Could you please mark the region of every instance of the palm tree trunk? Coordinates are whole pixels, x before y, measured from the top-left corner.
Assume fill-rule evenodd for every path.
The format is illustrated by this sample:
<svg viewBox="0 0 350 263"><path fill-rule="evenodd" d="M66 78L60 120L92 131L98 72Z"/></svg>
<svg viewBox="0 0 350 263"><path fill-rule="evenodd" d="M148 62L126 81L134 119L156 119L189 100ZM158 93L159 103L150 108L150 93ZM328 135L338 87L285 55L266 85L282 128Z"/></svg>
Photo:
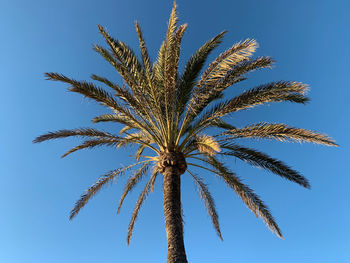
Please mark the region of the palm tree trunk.
<svg viewBox="0 0 350 263"><path fill-rule="evenodd" d="M167 263L187 263L187 262L184 244L183 231L182 213L181 206L181 172L177 166L168 166L163 170L164 181L163 185L164 205L163 203L164 209L165 224L167 239L167 249L168 247Z"/></svg>

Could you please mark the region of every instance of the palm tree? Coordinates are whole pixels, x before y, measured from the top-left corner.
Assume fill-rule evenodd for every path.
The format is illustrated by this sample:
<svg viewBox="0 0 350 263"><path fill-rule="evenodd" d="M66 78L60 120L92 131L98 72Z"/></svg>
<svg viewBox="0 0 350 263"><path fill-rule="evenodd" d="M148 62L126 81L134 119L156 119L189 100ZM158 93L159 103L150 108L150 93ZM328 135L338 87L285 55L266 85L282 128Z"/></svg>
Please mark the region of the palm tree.
<svg viewBox="0 0 350 263"><path fill-rule="evenodd" d="M136 203L128 229L127 240L128 245L141 206L154 186L158 175L163 174L164 213L168 247L167 263L187 262L184 245L180 186L181 178L186 172L193 178L219 238L222 239L218 218L213 198L202 178L190 171L189 167L200 168L219 177L236 193L253 213L261 218L272 232L282 238L281 232L268 208L252 189L245 185L236 174L220 160L220 156L233 156L254 166L262 168L307 188L311 187L308 180L299 173L282 162L256 150L237 144L238 138L269 139L284 141L309 142L333 146L337 145L332 139L323 134L282 124L261 122L242 127L236 127L226 122L225 117L242 110L269 103L286 101L304 104L309 100L306 96L307 85L298 82L282 81L265 84L248 90L235 97L229 99L223 98L223 92L229 87L246 79L246 74L255 70L271 67L273 60L269 57L250 58L257 47L257 41L250 39L237 43L221 54L202 72L205 62L209 55L221 42L226 31L222 32L202 45L189 59L182 74L178 73L181 40L186 29L186 24L179 26L175 2L170 17L166 36L160 48L157 60L152 65L139 24L135 23L141 51L141 61L125 42L112 38L102 26L98 26L100 32L108 44L109 49L95 44L94 49L115 68L126 83L119 85L102 76L92 75L92 79L110 88L112 93L91 82L78 81L56 73L46 73L47 79L66 83L70 85L69 90L83 95L109 108L111 113L92 118L94 123L105 122L115 122L123 125L119 135L91 128L83 128L50 132L35 138L34 143L60 138L76 136L84 139L83 143L66 152L63 157L82 149L106 146L117 148L129 145L137 145L135 156L136 162L128 166L110 171L98 179L81 197L76 203L70 214L70 219L74 218L90 199L107 184L133 169L134 173L128 179L118 207L118 213L126 197L139 181L149 174L149 178ZM144 155L146 149L154 154Z"/></svg>

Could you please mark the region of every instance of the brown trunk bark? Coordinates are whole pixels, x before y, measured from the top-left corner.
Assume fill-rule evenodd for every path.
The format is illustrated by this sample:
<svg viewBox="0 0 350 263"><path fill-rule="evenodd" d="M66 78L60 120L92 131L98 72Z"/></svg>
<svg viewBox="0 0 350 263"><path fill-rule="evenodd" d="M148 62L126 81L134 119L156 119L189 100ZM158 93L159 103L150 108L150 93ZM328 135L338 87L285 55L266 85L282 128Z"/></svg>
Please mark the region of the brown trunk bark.
<svg viewBox="0 0 350 263"><path fill-rule="evenodd" d="M186 255L185 251L183 233L183 227L181 205L181 175L183 172L176 166L167 166L163 171L164 181L163 185L164 205L164 210L165 224L167 239L167 249L168 247L167 263L187 263Z"/></svg>

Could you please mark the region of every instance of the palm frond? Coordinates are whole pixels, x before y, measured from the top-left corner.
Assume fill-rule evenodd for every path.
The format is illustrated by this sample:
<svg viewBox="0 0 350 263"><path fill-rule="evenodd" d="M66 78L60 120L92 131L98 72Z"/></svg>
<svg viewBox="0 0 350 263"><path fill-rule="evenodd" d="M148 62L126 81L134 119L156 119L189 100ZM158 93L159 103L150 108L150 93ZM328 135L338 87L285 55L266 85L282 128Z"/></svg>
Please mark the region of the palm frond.
<svg viewBox="0 0 350 263"><path fill-rule="evenodd" d="M225 182L229 187L233 189L246 205L257 217L261 217L270 230L275 233L278 237L283 238L282 234L278 226L270 212L268 208L259 197L247 185L243 184L237 176L219 161L213 157L209 156L207 158L208 163L216 170L216 174L220 176Z"/></svg>
<svg viewBox="0 0 350 263"><path fill-rule="evenodd" d="M220 90L224 90L228 87L234 84L244 80L246 79L243 75L256 70L266 68L271 68L274 61L272 58L268 57L260 57L253 60L245 60L232 68L231 70L227 72L225 76L216 84L216 89Z"/></svg>
<svg viewBox="0 0 350 263"><path fill-rule="evenodd" d="M170 100L165 102L166 107L172 105L171 100L174 99L173 95L175 94L176 84L177 69L177 65L178 59L176 59L177 48L176 45L177 44L176 37L177 21L178 23L177 8L176 3L174 2L168 24L168 29L165 42L164 64L164 68L165 72L164 71L165 83L165 91L166 99ZM179 40L180 45L181 38L184 32L184 28L183 30L178 30L180 31Z"/></svg>
<svg viewBox="0 0 350 263"><path fill-rule="evenodd" d="M103 122L114 122L123 124L133 129L137 129L140 130L140 125L133 120L126 116L125 115L116 113L117 114L104 114L93 118L92 121L92 122L96 123Z"/></svg>
<svg viewBox="0 0 350 263"><path fill-rule="evenodd" d="M286 101L305 104L309 99L305 95L308 89L307 85L297 82L282 81L278 82L273 82L268 84L262 85L244 92L240 95L228 101L227 102L222 109L217 112L218 115L223 116L229 113L237 111L254 107L258 105L265 104L271 102L279 102Z"/></svg>
<svg viewBox="0 0 350 263"><path fill-rule="evenodd" d="M141 144L136 152L135 157L136 160L138 161L141 156L143 152L147 146L146 144Z"/></svg>
<svg viewBox="0 0 350 263"><path fill-rule="evenodd" d="M215 126L219 125L219 126L228 128L231 127L230 129L234 128L234 126L232 126L226 123L221 119L218 117L216 113L220 111L225 105L225 104L226 103L222 102L217 104L214 107L207 111L199 117L191 122L190 123L189 121L187 126L183 123L181 128L184 129L180 132L183 134L186 134L186 136L179 147L181 149L183 149L188 143L189 142L195 138L198 133L204 130L208 127L211 126ZM186 119L183 121L186 122Z"/></svg>
<svg viewBox="0 0 350 263"><path fill-rule="evenodd" d="M135 22L135 26L136 30L139 40L139 44L143 61L143 66L145 70L145 73L148 80L149 85L151 81L151 60L148 53L147 47L145 43L145 42L140 25L139 24L136 20Z"/></svg>
<svg viewBox="0 0 350 263"><path fill-rule="evenodd" d="M101 131L96 129L88 128L79 128L81 129L65 130L60 130L53 132L49 132L40 136L33 140L34 143L38 143L49 140L63 138L71 137L75 136L80 137L86 138L84 137L115 139L119 139L119 137L107 132Z"/></svg>
<svg viewBox="0 0 350 263"><path fill-rule="evenodd" d="M128 230L127 241L127 245L128 243L129 245L132 234L135 223L140 209L143 203L147 197L151 188L151 186L155 180L157 175L157 173L154 173L146 185L144 189L141 193L139 197L133 212L132 215L129 225Z"/></svg>
<svg viewBox="0 0 350 263"><path fill-rule="evenodd" d="M119 214L121 207L126 197L131 190L136 186L139 181L141 181L142 177L146 174L149 167L149 162L145 162L141 167L142 168L138 169L134 175L135 176L130 177L128 180L124 189L124 191L120 199L117 211L118 215Z"/></svg>
<svg viewBox="0 0 350 263"><path fill-rule="evenodd" d="M221 119L214 119L211 123L210 121L210 126L220 128L225 130L229 130L237 128L236 127L228 123Z"/></svg>
<svg viewBox="0 0 350 263"><path fill-rule="evenodd" d="M126 83L131 87L137 87L137 83L135 81L132 77L130 72L113 56L113 54L106 49L101 46L95 44L93 49L98 53L108 62L114 67Z"/></svg>
<svg viewBox="0 0 350 263"><path fill-rule="evenodd" d="M119 133L122 135L123 134L127 132L128 132L128 131L133 129L134 128L127 125L125 126L121 129Z"/></svg>
<svg viewBox="0 0 350 263"><path fill-rule="evenodd" d="M187 126L183 133L189 132L185 140L186 141L197 133L214 124L221 118L230 113L240 110L254 107L254 106L276 101L290 101L300 103L305 103L308 99L304 95L307 89L307 86L301 83L293 82L278 82L276 83L271 83L266 85L262 85L258 87L242 93L242 94L230 100L219 102L206 112L192 124Z"/></svg>
<svg viewBox="0 0 350 263"><path fill-rule="evenodd" d="M109 80L108 78L104 77L94 74L92 74L91 77L91 79L98 81L105 84L106 85L111 88L115 91L120 90L117 88L116 90L116 87L118 87L120 86L116 84Z"/></svg>
<svg viewBox="0 0 350 263"><path fill-rule="evenodd" d="M72 85L69 89L69 91L79 93L104 105L114 110L120 111L124 108L116 102L111 94L110 94L106 91L98 87L97 87L92 83L87 82L83 81L77 81L69 78L61 74L55 73L45 73L45 76L46 74L48 80L51 80L64 82Z"/></svg>
<svg viewBox="0 0 350 263"><path fill-rule="evenodd" d="M307 179L298 172L282 162L282 161L275 159L271 157L266 154L250 148L240 146L235 144L229 143L221 144L221 148L229 150L221 153L220 154L224 155L237 157L237 158L254 166L268 170L277 175L281 176L281 177L294 182L306 188L310 188L310 185Z"/></svg>
<svg viewBox="0 0 350 263"><path fill-rule="evenodd" d="M223 53L219 55L219 57L210 64L206 71L202 74L201 78L193 92L192 98L188 106L188 110L191 112L190 115L196 116L211 102L216 99L221 97L223 89L219 84L220 82L230 70L232 70L234 66L243 61L249 58L256 48L258 44L253 40L248 39L244 41L236 44L231 48Z"/></svg>
<svg viewBox="0 0 350 263"><path fill-rule="evenodd" d="M262 56L257 58L243 61L234 67L230 73L231 74L232 74L236 77L238 77L250 72L260 69L268 68L272 68L272 66L275 61L270 57L266 56Z"/></svg>
<svg viewBox="0 0 350 263"><path fill-rule="evenodd" d="M145 91L144 88L146 87L145 82L146 78L145 78L143 69L142 65L132 50L132 49L127 46L124 42L117 40L113 39L104 28L100 25L98 25L99 30L101 34L105 39L107 43L112 51L115 57L123 67L118 71L127 82L131 89L138 95L140 92Z"/></svg>
<svg viewBox="0 0 350 263"><path fill-rule="evenodd" d="M126 133L125 132L126 136L122 138L124 140L120 140L120 141L117 146L118 148L126 146L131 143L137 143L143 145L143 144L148 146L151 142L150 143L150 138L142 131L138 131L140 132L130 133L132 134Z"/></svg>
<svg viewBox="0 0 350 263"><path fill-rule="evenodd" d="M100 25L99 27L100 31L105 37L112 50L114 48L115 51L112 55L109 51L100 46L95 45L94 50L101 54L119 73L133 91L133 95L129 94L127 90L118 86L113 87L117 92L117 96L121 97L125 101L133 108L144 123L143 127L146 125L148 130L154 130L154 126L152 117L147 113L152 109L151 104L148 99L147 92L147 85L145 84L145 80L139 68L140 67L139 63L134 55L132 50L126 46L123 42L119 42L111 38L104 30ZM139 69L132 71L131 73L128 67L134 68L133 63L137 63L135 67ZM126 108L118 111L128 116ZM135 80L134 75L138 76L138 80ZM113 54L116 56L119 62L113 57ZM126 62L124 61L123 56L127 57L126 58ZM121 54L116 51L120 50ZM138 83L141 81L142 79L142 83ZM145 120L145 116L146 118L148 121ZM121 51L120 49L125 49ZM151 124L150 126L149 121Z"/></svg>
<svg viewBox="0 0 350 263"><path fill-rule="evenodd" d="M194 180L198 188L198 190L200 197L204 203L207 211L211 218L212 222L217 234L221 240L223 240L220 229L218 215L216 211L215 204L214 200L205 183L203 183L203 180L192 173L188 170L187 170Z"/></svg>
<svg viewBox="0 0 350 263"><path fill-rule="evenodd" d="M94 148L100 146L110 146L117 147L120 142L121 141L126 139L120 138L121 139L107 138L101 138L103 139L99 139L87 140L81 144L77 146L76 146L68 151L63 155L60 157L63 158L76 151L88 148Z"/></svg>
<svg viewBox="0 0 350 263"><path fill-rule="evenodd" d="M126 167L115 170L113 170L107 173L101 177L88 189L85 192L81 197L75 204L73 208L70 213L70 220L72 220L87 203L91 198L97 194L102 187L116 179L128 170L135 166L144 162L144 161L127 166L128 167Z"/></svg>
<svg viewBox="0 0 350 263"><path fill-rule="evenodd" d="M274 139L280 141L310 142L318 144L323 144L329 146L339 146L331 138L324 134L318 133L312 131L299 128L295 128L284 124L278 124L262 123L264 122L255 124L239 129L234 129L227 131L222 134L227 135L231 137L223 140L227 141L231 138L255 138Z"/></svg>
<svg viewBox="0 0 350 263"><path fill-rule="evenodd" d="M253 40L248 39L239 43L238 43L228 50L218 56L219 57L211 63L207 69L202 75L200 80L193 90L192 97L187 106L187 112L181 125L181 126L177 141L184 133L188 128L193 119L201 113L209 104L215 100L222 98L224 89L233 84L232 78L227 77L236 65L243 61L248 60L257 47L257 43ZM237 82L243 80L241 78L236 81Z"/></svg>
<svg viewBox="0 0 350 263"><path fill-rule="evenodd" d="M245 41L237 43L227 50L221 54L211 63L207 69L202 75L195 92L201 92L200 88L205 85L208 86L225 76L227 72L233 68L237 64L249 58L255 51L258 45L256 41L250 39L246 39Z"/></svg>
<svg viewBox="0 0 350 263"><path fill-rule="evenodd" d="M156 123L156 118L158 121L158 116L154 113L154 109L150 108L147 100L140 101L140 99L134 97L126 88L118 86L119 85L114 84L107 79L96 75L92 75L92 78L99 81L104 83L112 88L116 91L116 95L128 104L142 120L145 124L149 130L150 130L155 134L159 134L160 132ZM126 116L118 114L120 116L113 118L115 119L117 118L124 121L124 123L130 126L130 124L125 123L125 121L130 121L130 117L126 119ZM108 121L101 119L100 117L99 121ZM135 127L135 123L133 126ZM111 119L111 117L108 118Z"/></svg>
<svg viewBox="0 0 350 263"><path fill-rule="evenodd" d="M154 192L154 188L157 176L159 173L159 171L157 165L155 164L152 169L151 178L155 178L151 181L151 192ZM157 159L154 161L158 161Z"/></svg>
<svg viewBox="0 0 350 263"><path fill-rule="evenodd" d="M209 155L212 156L221 151L219 143L216 141L214 137L205 134L202 134L195 136L191 142L184 148L186 149L183 153L187 154L191 153L193 150L197 150L201 153L204 153Z"/></svg>
<svg viewBox="0 0 350 263"><path fill-rule="evenodd" d="M190 58L186 64L184 72L180 79L180 83L177 96L178 105L177 110L181 116L185 108L187 102L189 101L192 90L196 83L196 79L197 79L200 72L203 67L206 60L210 54L222 41L223 36L228 32L224 31L219 34L213 38L208 41L197 50Z"/></svg>
<svg viewBox="0 0 350 263"><path fill-rule="evenodd" d="M139 115L140 113L144 115L144 112L142 108L139 104L138 102L128 90L124 87L122 87L112 82L106 78L93 74L91 76L92 79L100 82L103 83L114 90L115 91L115 95L121 99L134 109Z"/></svg>

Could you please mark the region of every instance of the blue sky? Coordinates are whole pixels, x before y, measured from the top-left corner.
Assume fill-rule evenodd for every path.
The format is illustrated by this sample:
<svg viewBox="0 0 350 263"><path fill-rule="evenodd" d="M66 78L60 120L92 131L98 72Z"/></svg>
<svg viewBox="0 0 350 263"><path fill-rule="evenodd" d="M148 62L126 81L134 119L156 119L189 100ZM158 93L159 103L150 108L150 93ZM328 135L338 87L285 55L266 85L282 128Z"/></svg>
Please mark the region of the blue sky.
<svg viewBox="0 0 350 263"><path fill-rule="evenodd" d="M112 68L92 50L92 43L103 43L97 31L97 23L105 26L112 35L126 42L137 50L137 38L134 28L134 20L138 20L142 27L151 55L154 59L165 33L172 2L151 0L147 1L86 1L1 0L0 5L0 22L2 29L0 45L1 117L0 175L1 179L0 204L0 262L18 263L23 262L162 262L166 262L166 242L162 209L161 182L159 178L154 192L142 208L130 246L126 245L127 226L140 188L136 189L127 200L120 214L115 213L125 179L99 193L81 212L75 220L69 222L68 214L80 194L105 172L131 162L129 150L102 149L77 153L61 160L60 155L78 143L74 140L62 140L35 145L31 143L35 137L48 131L91 126L90 118L107 111L93 102L68 92L65 85L44 80L44 72L60 72L77 79L88 79L91 73L104 75L119 80ZM217 204L224 241L218 239L190 178L183 176L183 194L186 250L189 262L260 262L341 263L350 262L350 231L348 225L350 218L348 188L349 141L348 100L350 93L348 86L350 26L349 1L202 1L190 1L178 0L180 21L190 24L184 37L180 69L193 52L208 39L225 29L229 31L223 43L210 58L212 59L235 42L249 37L258 40L260 47L255 55L271 55L277 62L273 69L249 74L250 79L227 92L228 97L253 86L276 80L295 80L310 84L310 103L305 106L286 103L261 107L232 116L232 123L238 126L260 121L279 122L327 133L342 146L337 148L306 144L285 144L265 141L244 143L279 158L301 172L311 181L312 189L307 190L261 170L249 167L237 160L227 158L227 163L258 193L271 209L285 236L285 240L277 239L243 204L225 185L207 174L201 174L206 178ZM117 132L118 125L94 125L99 128Z"/></svg>

